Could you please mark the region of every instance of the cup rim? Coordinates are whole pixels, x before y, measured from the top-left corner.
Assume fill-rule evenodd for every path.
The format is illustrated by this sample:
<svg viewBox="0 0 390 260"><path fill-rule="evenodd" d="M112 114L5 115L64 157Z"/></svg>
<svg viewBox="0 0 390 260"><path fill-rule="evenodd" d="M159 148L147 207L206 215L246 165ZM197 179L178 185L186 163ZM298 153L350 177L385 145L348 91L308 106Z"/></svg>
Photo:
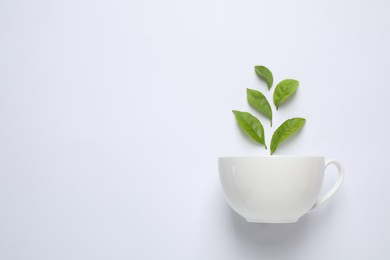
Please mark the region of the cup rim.
<svg viewBox="0 0 390 260"><path fill-rule="evenodd" d="M321 159L325 158L325 156L319 155L241 155L237 156L219 156L218 159L247 159L272 158L323 158Z"/></svg>

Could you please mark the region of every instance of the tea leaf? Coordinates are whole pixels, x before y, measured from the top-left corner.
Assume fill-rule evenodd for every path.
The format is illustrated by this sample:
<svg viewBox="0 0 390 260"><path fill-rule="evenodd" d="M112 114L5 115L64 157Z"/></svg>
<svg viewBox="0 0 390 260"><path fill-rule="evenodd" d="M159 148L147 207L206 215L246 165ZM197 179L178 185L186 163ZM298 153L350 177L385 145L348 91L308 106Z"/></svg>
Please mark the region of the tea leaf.
<svg viewBox="0 0 390 260"><path fill-rule="evenodd" d="M260 121L255 117L249 113L248 112L244 112L233 110L233 112L239 125L244 132L256 142L260 144L265 146L266 150L268 148L265 144L264 129Z"/></svg>
<svg viewBox="0 0 390 260"><path fill-rule="evenodd" d="M306 119L302 118L293 118L288 120L287 120L281 125L276 129L272 137L271 144L271 155L272 155L280 143L281 143L287 138L291 136L304 126Z"/></svg>
<svg viewBox="0 0 390 260"><path fill-rule="evenodd" d="M268 87L269 91L272 86L273 82L273 77L272 73L269 69L264 66L255 66L255 70L257 75L261 78L267 82Z"/></svg>
<svg viewBox="0 0 390 260"><path fill-rule="evenodd" d="M264 95L260 92L256 90L250 89L247 88L247 98L250 105L260 113L266 116L271 122L271 127L272 125L272 110L270 105L268 101Z"/></svg>
<svg viewBox="0 0 390 260"><path fill-rule="evenodd" d="M299 85L299 81L292 79L286 79L277 84L277 85L274 92L273 99L277 110L279 106L282 102L283 102L294 93L297 89Z"/></svg>

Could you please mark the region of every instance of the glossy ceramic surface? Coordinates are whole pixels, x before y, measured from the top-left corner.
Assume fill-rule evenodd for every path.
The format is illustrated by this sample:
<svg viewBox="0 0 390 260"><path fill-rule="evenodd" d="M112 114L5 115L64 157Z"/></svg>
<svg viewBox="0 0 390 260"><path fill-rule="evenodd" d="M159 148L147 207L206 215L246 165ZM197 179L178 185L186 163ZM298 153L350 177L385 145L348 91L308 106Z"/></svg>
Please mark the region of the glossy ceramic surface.
<svg viewBox="0 0 390 260"><path fill-rule="evenodd" d="M318 156L259 156L257 157L227 157L219 158L219 171L220 179L225 195L227 201L232 208L249 222L268 223L288 223L295 222L302 216L323 203L338 189L342 182L344 175L344 171L340 163L333 161L325 162L324 157ZM338 168L339 175L335 184L329 192L319 199L319 193L322 185L325 169L329 164L333 164Z"/></svg>

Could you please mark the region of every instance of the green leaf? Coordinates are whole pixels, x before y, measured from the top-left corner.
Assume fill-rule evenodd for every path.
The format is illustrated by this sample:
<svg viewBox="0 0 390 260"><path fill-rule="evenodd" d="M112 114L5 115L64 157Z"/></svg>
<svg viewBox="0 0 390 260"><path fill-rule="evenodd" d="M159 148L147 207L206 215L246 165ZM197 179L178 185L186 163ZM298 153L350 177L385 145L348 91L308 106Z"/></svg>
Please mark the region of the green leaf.
<svg viewBox="0 0 390 260"><path fill-rule="evenodd" d="M272 155L280 143L281 143L287 138L293 135L300 129L305 125L306 119L302 118L294 118L287 120L275 130L271 142L271 155Z"/></svg>
<svg viewBox="0 0 390 260"><path fill-rule="evenodd" d="M272 86L273 82L273 77L272 73L269 69L264 66L255 66L255 70L257 75L261 78L267 82L268 87L269 91Z"/></svg>
<svg viewBox="0 0 390 260"><path fill-rule="evenodd" d="M256 142L260 144L265 146L266 150L268 148L265 144L264 129L260 121L255 117L249 113L248 112L244 112L233 110L233 112L239 125L244 132Z"/></svg>
<svg viewBox="0 0 390 260"><path fill-rule="evenodd" d="M273 97L274 103L277 109L278 109L279 105L283 102L294 93L297 89L299 85L299 81L292 79L286 79L277 84L276 88L275 89Z"/></svg>
<svg viewBox="0 0 390 260"><path fill-rule="evenodd" d="M270 105L268 101L264 95L260 92L256 90L250 89L247 88L247 98L250 105L260 113L267 117L271 122L271 127L272 125L272 110Z"/></svg>

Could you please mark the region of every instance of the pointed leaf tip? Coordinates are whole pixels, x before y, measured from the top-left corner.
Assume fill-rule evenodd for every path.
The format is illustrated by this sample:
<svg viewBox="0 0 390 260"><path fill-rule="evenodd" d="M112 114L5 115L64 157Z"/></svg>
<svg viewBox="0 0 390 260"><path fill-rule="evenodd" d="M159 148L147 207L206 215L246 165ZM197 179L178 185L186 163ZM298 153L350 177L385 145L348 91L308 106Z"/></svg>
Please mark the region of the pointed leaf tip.
<svg viewBox="0 0 390 260"><path fill-rule="evenodd" d="M264 130L263 126L259 120L248 112L244 112L233 110L235 116L238 123L240 127L251 139L260 144L266 147L265 143Z"/></svg>
<svg viewBox="0 0 390 260"><path fill-rule="evenodd" d="M306 119L302 118L293 118L287 120L278 127L275 131L272 137L271 144L271 155L275 152L276 148L286 139L298 132L305 124L306 123Z"/></svg>
<svg viewBox="0 0 390 260"><path fill-rule="evenodd" d="M279 105L289 98L293 93L295 93L299 85L299 81L292 79L286 79L277 84L273 96L273 100L277 110L278 110Z"/></svg>
<svg viewBox="0 0 390 260"><path fill-rule="evenodd" d="M268 90L270 90L272 86L273 82L273 75L271 71L266 67L261 65L259 65L254 67L255 69L256 74L262 79L266 81L268 88Z"/></svg>
<svg viewBox="0 0 390 260"><path fill-rule="evenodd" d="M260 92L259 91L247 88L247 99L249 104L256 110L261 114L265 116L271 121L271 126L272 124L272 111L271 106L265 96Z"/></svg>

